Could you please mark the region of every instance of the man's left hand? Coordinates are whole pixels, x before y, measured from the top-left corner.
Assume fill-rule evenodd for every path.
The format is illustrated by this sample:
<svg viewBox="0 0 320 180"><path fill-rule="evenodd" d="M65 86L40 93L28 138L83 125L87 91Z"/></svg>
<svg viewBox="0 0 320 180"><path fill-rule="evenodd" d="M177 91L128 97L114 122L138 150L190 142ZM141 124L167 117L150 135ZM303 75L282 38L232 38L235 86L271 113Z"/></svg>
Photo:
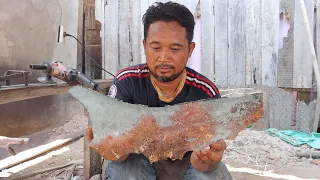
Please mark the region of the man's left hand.
<svg viewBox="0 0 320 180"><path fill-rule="evenodd" d="M213 170L221 161L223 156L224 150L225 150L227 146L225 142L226 141L221 140L209 145L210 149L206 149L199 151L194 151L191 156L190 160L193 167L194 168L199 171L203 172L207 172Z"/></svg>

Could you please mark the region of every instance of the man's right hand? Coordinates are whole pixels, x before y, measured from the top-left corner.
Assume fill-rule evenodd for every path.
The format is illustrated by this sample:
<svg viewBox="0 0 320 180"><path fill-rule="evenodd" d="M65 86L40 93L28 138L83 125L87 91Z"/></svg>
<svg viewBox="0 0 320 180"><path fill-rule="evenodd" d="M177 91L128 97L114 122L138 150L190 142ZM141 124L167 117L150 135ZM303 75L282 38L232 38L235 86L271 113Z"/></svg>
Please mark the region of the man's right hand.
<svg viewBox="0 0 320 180"><path fill-rule="evenodd" d="M93 134L92 127L93 126L89 125L86 130L86 135L89 141L89 142L93 140L94 136ZM114 162L118 162L119 163L124 161L128 158L129 154L128 154L126 155L125 155L119 158L119 159L114 161Z"/></svg>

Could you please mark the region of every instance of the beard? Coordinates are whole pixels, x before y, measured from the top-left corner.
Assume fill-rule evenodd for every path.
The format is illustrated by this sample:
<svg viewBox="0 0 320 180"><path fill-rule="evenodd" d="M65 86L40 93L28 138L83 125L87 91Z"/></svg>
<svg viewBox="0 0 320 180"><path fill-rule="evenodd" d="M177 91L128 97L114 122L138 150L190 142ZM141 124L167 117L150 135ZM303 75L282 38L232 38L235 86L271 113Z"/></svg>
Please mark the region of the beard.
<svg viewBox="0 0 320 180"><path fill-rule="evenodd" d="M184 70L182 70L182 71L176 74L174 74L171 76L160 76L158 75L154 72L150 71L151 75L152 75L158 80L161 82L170 82L176 79L182 74ZM171 65L163 63L161 64L156 65L155 69L163 67L173 69L175 69L175 67Z"/></svg>

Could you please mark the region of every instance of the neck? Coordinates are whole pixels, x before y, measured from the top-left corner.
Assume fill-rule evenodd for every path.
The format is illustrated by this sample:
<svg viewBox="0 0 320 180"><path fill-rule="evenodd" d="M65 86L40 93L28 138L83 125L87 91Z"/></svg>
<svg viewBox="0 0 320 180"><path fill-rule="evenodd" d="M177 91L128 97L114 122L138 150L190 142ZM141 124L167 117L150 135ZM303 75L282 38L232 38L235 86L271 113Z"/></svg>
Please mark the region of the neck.
<svg viewBox="0 0 320 180"><path fill-rule="evenodd" d="M177 89L183 80L184 76L184 73L180 73L182 74L177 78L174 80L170 82L160 82L157 78L153 77L152 78L154 83L159 87L163 94L164 93L166 95L170 95L176 92Z"/></svg>
<svg viewBox="0 0 320 180"><path fill-rule="evenodd" d="M184 70L182 74L177 78L174 80L173 81L164 83L165 82L161 82L156 78L152 76L151 75L151 80L152 84L157 92L160 100L168 103L173 101L181 91L183 88L185 83L186 77L186 70Z"/></svg>

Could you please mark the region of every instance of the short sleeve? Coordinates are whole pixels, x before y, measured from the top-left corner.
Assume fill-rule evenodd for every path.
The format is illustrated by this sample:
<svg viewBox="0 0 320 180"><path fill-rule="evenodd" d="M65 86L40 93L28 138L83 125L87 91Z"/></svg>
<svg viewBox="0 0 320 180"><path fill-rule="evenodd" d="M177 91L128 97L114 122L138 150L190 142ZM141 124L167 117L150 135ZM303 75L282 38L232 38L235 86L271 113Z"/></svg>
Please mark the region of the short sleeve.
<svg viewBox="0 0 320 180"><path fill-rule="evenodd" d="M216 99L222 98L221 97L221 95L218 88L217 87L217 91L213 98Z"/></svg>
<svg viewBox="0 0 320 180"><path fill-rule="evenodd" d="M114 78L112 82L112 84L108 92L108 96L112 98L117 98L115 99L121 100L125 102L132 103L132 97L129 90L130 89L129 85L131 84L126 81L120 81L116 78Z"/></svg>

